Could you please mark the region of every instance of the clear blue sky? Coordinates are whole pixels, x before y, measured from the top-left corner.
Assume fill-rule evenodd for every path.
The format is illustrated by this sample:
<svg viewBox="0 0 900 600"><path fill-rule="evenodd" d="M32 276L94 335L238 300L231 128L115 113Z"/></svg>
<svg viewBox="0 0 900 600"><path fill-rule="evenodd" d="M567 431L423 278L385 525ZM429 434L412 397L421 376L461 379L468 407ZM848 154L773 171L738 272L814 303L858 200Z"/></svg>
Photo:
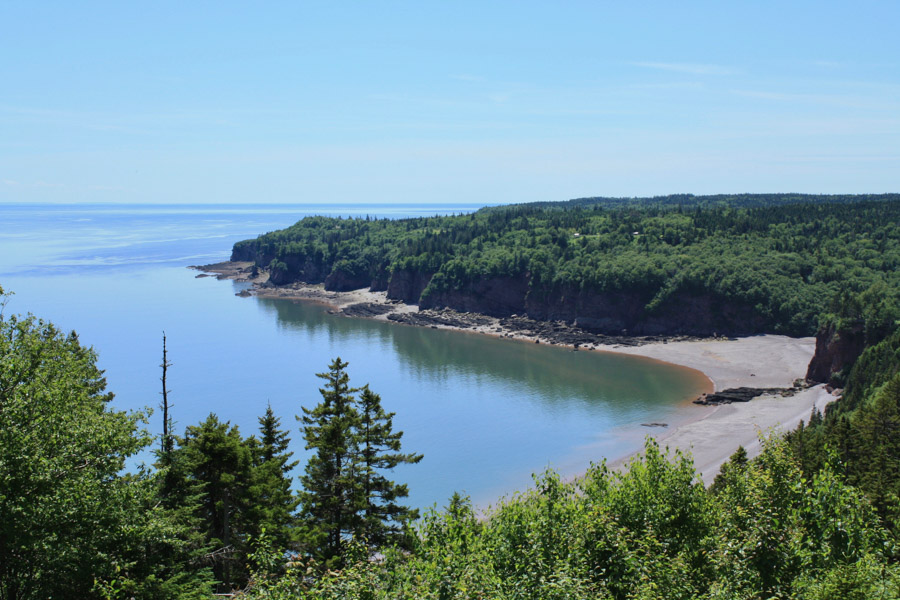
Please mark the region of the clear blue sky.
<svg viewBox="0 0 900 600"><path fill-rule="evenodd" d="M57 2L0 0L0 202L520 202L600 195L621 196L692 193L797 191L815 193L900 192L900 2L448 2Z"/></svg>

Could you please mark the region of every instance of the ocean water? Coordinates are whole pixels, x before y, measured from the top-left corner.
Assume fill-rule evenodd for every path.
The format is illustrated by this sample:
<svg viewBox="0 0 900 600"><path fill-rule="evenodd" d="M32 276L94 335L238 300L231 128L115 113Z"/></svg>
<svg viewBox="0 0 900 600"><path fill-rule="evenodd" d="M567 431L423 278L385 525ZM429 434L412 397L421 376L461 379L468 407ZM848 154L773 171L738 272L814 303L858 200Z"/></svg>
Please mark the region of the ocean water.
<svg viewBox="0 0 900 600"><path fill-rule="evenodd" d="M77 334L97 351L117 408L132 410L159 407L161 340L165 330L169 353L168 384L177 433L203 420L211 412L238 426L245 436L257 430L257 419L270 404L292 436L291 448L302 462L306 454L296 415L320 401L318 373L337 355L347 362L352 385L370 384L388 410L396 412L395 429L404 430L404 450L425 454L419 465L400 465L392 475L410 486L410 504L418 507L443 506L454 491L467 493L479 507L529 486L532 474L551 467L568 476L584 471L592 461L621 456L639 448L648 430L640 424L649 420L675 423L686 416L684 404L700 392L706 380L697 372L625 355L569 350L461 332L442 331L332 315L316 304L235 296L245 284L197 276L188 266L227 260L233 242L286 226L309 214L402 217L469 212L479 207L463 204L439 206L377 205L0 205L0 286L13 294L5 309L6 314L31 312ZM161 431L160 410L146 424L155 434Z"/></svg>

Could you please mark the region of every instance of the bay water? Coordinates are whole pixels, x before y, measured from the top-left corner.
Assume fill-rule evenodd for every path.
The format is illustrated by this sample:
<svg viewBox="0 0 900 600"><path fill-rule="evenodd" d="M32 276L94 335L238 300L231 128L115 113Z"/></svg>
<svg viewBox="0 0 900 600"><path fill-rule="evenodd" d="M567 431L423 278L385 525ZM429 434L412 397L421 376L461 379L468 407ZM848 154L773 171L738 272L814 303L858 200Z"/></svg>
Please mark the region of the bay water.
<svg viewBox="0 0 900 600"><path fill-rule="evenodd" d="M396 412L395 429L404 430L403 451L424 453L421 463L396 467L393 478L409 484L411 506L443 506L455 490L469 495L481 508L531 484L531 474L551 467L568 476L584 471L592 461L622 456L640 448L649 430L640 424L650 421L675 425L690 413L684 404L704 390L707 380L697 372L631 356L564 349L469 333L429 329L334 315L318 304L235 296L246 284L198 277L188 266L228 260L233 242L290 225L307 215L402 217L471 212L479 207L465 204L416 206L381 204L313 205L44 205L0 204L0 286L11 295L4 314L29 312L79 334L81 342L96 349L117 409L136 410L159 406L162 333L166 332L170 362L168 384L177 433L205 419L210 412L238 426L245 436L257 431L257 419L270 404L292 436L291 448L301 463L294 475L299 476L307 454L295 415L319 402L322 381L316 377L337 356L348 362L352 386L367 384L381 396L385 410ZM146 426L157 435L161 430L161 411L154 412Z"/></svg>

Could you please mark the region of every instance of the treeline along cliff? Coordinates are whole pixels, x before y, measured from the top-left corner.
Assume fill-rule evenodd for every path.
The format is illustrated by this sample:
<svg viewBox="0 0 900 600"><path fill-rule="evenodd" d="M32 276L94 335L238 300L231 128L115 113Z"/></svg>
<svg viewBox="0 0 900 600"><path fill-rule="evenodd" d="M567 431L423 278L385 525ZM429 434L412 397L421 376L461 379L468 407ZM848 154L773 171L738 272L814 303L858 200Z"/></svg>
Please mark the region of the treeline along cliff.
<svg viewBox="0 0 900 600"><path fill-rule="evenodd" d="M702 196L682 195L637 199L586 198L564 202L489 207L467 215L390 220L308 217L288 228L235 244L231 259L251 262L268 269L274 286L302 280L339 291L362 288L387 291L388 297L430 308L450 308L499 316L522 314L541 320L562 320L599 333L727 335L770 333L812 336L829 316L865 311L871 335L890 318L888 309L896 306L900 279L900 194L839 196L777 195ZM859 354L867 334L859 329L857 348L834 349L821 359L840 369L841 353ZM877 300L878 307L867 305L866 293Z"/></svg>

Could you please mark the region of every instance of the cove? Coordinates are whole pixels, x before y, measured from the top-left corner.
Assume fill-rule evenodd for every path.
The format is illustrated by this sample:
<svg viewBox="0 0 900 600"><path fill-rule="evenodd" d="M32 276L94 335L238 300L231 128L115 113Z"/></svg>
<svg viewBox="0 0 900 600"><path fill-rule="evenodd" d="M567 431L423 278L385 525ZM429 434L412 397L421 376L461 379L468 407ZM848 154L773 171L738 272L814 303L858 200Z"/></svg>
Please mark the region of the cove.
<svg viewBox="0 0 900 600"><path fill-rule="evenodd" d="M7 225L0 232L0 287L13 292L4 314L31 312L79 334L81 341L96 348L117 408L131 410L158 406L162 330L167 334L171 367L168 375L177 433L202 420L211 412L239 427L244 436L257 431L257 419L270 404L290 434L300 476L306 453L295 415L318 402L321 380L315 377L337 355L348 362L352 385L369 384L395 416L395 428L404 431L404 450L424 453L421 464L397 467L395 479L409 484L412 506L443 506L454 491L467 492L480 507L531 484L531 474L550 466L569 476L584 471L592 461L618 457L639 449L648 430L641 422L666 422L674 427L693 408L684 404L704 390L708 381L695 371L624 355L569 350L468 333L414 327L329 314L327 308L311 303L236 297L244 284L200 277L186 266L226 260L235 241L290 224L306 214L325 212L323 207L123 206L0 206L0 220ZM378 214L397 217L426 213L424 208L355 206L339 208L341 214ZM148 430L160 433L159 412L148 417ZM441 207L441 211L468 210L472 207ZM153 461L149 451L140 459Z"/></svg>
<svg viewBox="0 0 900 600"><path fill-rule="evenodd" d="M660 420L673 426L684 420L693 407L683 405L706 389L709 380L696 371L638 357L612 353L571 350L472 333L401 325L380 321L332 315L327 308L312 302L249 298L274 319L285 336L294 338L296 347L333 347L350 365L351 384L368 383L382 398L387 409L396 412L396 427L405 431L404 449L426 454L420 465L399 467L396 476L410 484L412 500L419 506L444 502L455 490L469 494L477 506L486 506L504 495L529 487L532 473L551 467L568 477L584 471L592 461L623 456L640 448L648 429L640 424ZM233 284L238 292L243 284Z"/></svg>

